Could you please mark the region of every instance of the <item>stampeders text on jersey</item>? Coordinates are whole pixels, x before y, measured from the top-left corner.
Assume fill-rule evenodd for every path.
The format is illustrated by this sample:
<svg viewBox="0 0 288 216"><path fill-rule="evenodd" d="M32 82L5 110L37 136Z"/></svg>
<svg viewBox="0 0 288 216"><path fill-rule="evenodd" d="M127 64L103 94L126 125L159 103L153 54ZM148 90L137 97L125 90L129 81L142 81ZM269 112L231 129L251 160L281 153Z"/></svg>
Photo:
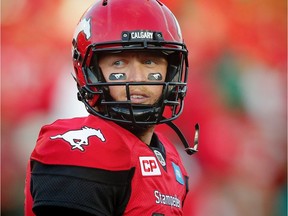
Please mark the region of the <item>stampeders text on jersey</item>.
<svg viewBox="0 0 288 216"><path fill-rule="evenodd" d="M160 192L156 190L155 189L154 194L156 199L156 203L159 204L167 205L172 207L181 208L181 201L176 197L178 196L174 196L163 194Z"/></svg>

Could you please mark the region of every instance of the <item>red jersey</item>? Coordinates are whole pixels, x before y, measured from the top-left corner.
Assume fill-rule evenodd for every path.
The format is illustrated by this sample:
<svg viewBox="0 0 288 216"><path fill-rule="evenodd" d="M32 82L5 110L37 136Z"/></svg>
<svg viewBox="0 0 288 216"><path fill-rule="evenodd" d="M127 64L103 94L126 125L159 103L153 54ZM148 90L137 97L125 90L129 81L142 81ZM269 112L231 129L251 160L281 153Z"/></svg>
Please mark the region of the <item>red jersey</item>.
<svg viewBox="0 0 288 216"><path fill-rule="evenodd" d="M182 215L183 205L188 189L188 178L182 162L176 149L162 134L154 133L151 145L147 145L130 132L113 122L104 120L98 117L91 115L87 117L59 120L52 124L44 126L40 132L35 149L32 153L28 167L25 192L26 196L25 211L25 216L44 215L43 212L55 211L64 212L69 210L80 215L109 215L142 216L168 216Z"/></svg>

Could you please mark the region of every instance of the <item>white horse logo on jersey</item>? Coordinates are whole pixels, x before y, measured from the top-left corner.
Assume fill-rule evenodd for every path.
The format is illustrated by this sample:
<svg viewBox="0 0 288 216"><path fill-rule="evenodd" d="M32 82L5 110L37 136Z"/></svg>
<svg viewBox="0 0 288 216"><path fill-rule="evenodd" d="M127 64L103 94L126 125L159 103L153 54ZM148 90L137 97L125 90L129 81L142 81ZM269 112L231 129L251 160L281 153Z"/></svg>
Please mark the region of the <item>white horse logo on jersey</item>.
<svg viewBox="0 0 288 216"><path fill-rule="evenodd" d="M86 127L86 126L78 130L72 130L65 133L50 137L52 139L56 139L60 138L68 142L72 147L72 149L79 149L80 151L84 151L83 145L86 146L89 144L88 139L89 137L94 136L98 137L103 143L105 140L105 138L102 133L100 129L96 130L97 129Z"/></svg>

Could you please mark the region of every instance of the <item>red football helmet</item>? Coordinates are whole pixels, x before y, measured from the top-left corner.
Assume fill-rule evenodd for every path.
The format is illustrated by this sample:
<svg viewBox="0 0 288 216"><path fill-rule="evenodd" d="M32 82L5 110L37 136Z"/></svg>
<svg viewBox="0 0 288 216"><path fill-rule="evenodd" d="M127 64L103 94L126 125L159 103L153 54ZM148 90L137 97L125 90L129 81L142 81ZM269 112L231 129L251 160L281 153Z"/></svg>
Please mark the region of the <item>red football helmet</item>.
<svg viewBox="0 0 288 216"><path fill-rule="evenodd" d="M106 119L118 122L145 125L157 124L167 122L175 119L181 114L183 107L183 100L186 93L186 89L188 70L188 52L182 38L181 31L177 20L170 10L158 0L99 0L85 12L77 26L72 42L73 46L72 54L75 73L79 91L77 96L86 106L88 112ZM167 76L164 82L109 82L105 80L97 61L97 56L103 52L121 52L126 50L133 51L142 51L161 52L167 55L168 63ZM129 85L163 85L163 94L155 104L147 105L132 104L130 100ZM114 101L109 93L109 85L121 85L126 86L127 101Z"/></svg>

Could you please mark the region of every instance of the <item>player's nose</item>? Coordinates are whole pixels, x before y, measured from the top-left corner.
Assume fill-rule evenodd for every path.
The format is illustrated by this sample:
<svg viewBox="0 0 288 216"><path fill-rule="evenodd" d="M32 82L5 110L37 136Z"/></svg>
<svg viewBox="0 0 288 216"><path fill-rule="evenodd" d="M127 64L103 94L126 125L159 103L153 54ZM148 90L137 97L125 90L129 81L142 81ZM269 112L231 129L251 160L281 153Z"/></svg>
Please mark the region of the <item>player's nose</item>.
<svg viewBox="0 0 288 216"><path fill-rule="evenodd" d="M128 81L133 82L143 82L147 80L147 77L145 77L145 67L138 61L136 60L134 60L130 62L129 73L128 77Z"/></svg>

